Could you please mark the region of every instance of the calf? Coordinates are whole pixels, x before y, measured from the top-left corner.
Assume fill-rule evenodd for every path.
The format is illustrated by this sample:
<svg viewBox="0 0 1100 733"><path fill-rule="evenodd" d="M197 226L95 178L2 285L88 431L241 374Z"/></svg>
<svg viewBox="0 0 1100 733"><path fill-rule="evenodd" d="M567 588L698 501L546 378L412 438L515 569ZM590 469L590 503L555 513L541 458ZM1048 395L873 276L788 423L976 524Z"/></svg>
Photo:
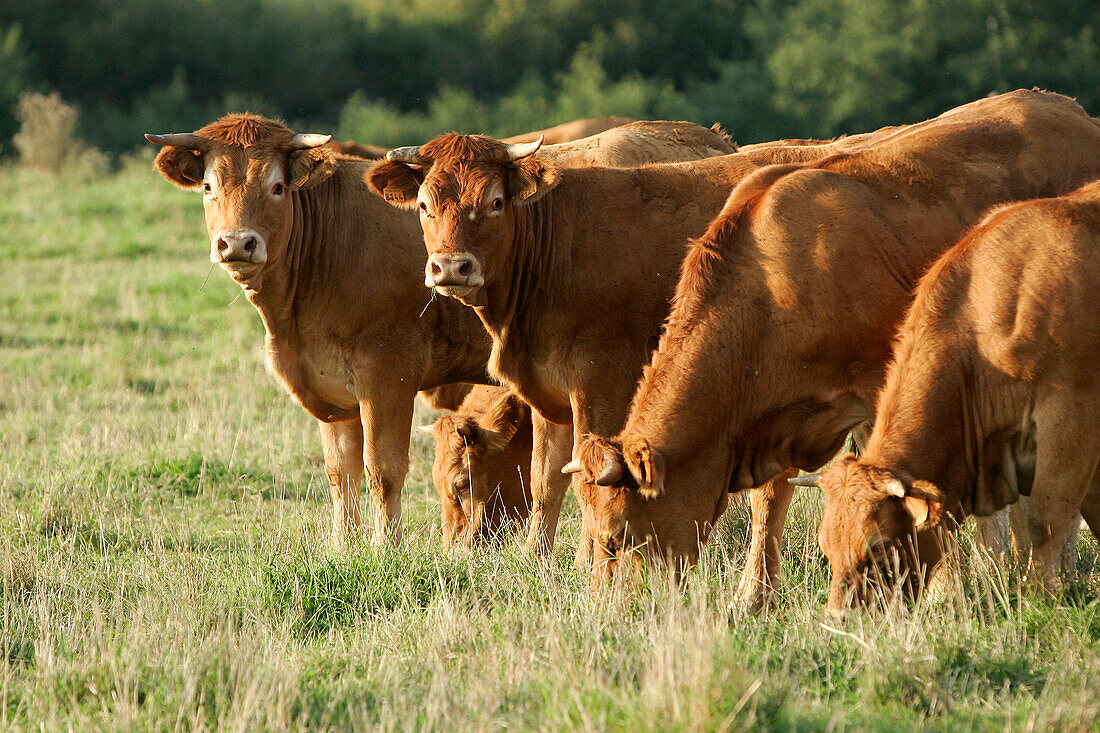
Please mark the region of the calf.
<svg viewBox="0 0 1100 733"><path fill-rule="evenodd" d="M531 503L530 476L532 429L530 409L519 397L505 388L479 385L473 388L454 414L443 415L430 425L420 426L420 430L433 436L436 445L432 476L442 504L444 536L447 545L463 541L468 544L500 536L526 520Z"/></svg>

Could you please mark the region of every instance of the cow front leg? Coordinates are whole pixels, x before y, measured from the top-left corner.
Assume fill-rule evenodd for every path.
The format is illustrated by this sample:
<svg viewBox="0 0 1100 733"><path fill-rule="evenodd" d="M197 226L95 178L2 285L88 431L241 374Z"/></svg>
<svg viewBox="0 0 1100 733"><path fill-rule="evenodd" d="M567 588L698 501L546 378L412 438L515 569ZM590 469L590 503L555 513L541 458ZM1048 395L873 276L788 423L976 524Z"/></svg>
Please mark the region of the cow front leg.
<svg viewBox="0 0 1100 733"><path fill-rule="evenodd" d="M363 456L366 472L365 481L373 504L375 532L372 539L375 546L400 544L402 537L401 514L401 493L408 469L408 456L415 391L400 385L393 386L386 384L359 403L364 433Z"/></svg>
<svg viewBox="0 0 1100 733"><path fill-rule="evenodd" d="M363 431L361 421L357 419L333 423L319 422L326 474L330 484L332 499L332 519L331 540L334 548L342 548L361 538L360 490L364 471L363 457Z"/></svg>
<svg viewBox="0 0 1100 733"><path fill-rule="evenodd" d="M572 448L572 426L554 424L547 421L536 410L532 410L533 445L532 452L531 479L532 506L529 518L527 549L538 556L548 556L552 551L562 503L571 478L560 471L570 460Z"/></svg>
<svg viewBox="0 0 1100 733"><path fill-rule="evenodd" d="M781 570L781 545L783 529L795 487L789 483L788 479L797 475L797 470L791 469L759 487L750 490L749 499L751 514L751 533L745 568L738 588L737 599L744 610L750 613L756 613L763 609L777 586Z"/></svg>

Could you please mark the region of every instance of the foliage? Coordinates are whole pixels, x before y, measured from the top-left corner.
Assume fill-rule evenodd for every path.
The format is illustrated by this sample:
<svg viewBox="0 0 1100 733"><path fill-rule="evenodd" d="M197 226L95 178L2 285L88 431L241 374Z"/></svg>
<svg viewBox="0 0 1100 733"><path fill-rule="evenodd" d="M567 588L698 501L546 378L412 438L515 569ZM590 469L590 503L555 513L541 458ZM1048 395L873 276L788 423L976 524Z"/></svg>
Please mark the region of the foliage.
<svg viewBox="0 0 1100 733"><path fill-rule="evenodd" d="M102 154L88 149L75 135L78 117L77 110L64 102L56 92L48 95L29 92L21 96L16 106L16 117L20 124L19 132L14 136L13 143L19 154L20 163L30 168L57 174L68 168L87 174L93 174L104 169Z"/></svg>
<svg viewBox="0 0 1100 733"><path fill-rule="evenodd" d="M78 133L90 143L114 153L140 145L142 132L191 130L228 111L246 108L287 118L292 124L379 144L411 144L448 129L513 134L578 117L606 114L687 118L708 125L718 120L744 143L779 137L830 136L923 119L991 92L1038 86L1074 96L1093 114L1100 110L1100 5L1086 0L725 0L683 0L674 4L618 0L246 0L229 4L183 0L24 0L0 5L0 60L8 73L0 83L0 146L14 133L8 110L24 88L55 90L85 113Z"/></svg>

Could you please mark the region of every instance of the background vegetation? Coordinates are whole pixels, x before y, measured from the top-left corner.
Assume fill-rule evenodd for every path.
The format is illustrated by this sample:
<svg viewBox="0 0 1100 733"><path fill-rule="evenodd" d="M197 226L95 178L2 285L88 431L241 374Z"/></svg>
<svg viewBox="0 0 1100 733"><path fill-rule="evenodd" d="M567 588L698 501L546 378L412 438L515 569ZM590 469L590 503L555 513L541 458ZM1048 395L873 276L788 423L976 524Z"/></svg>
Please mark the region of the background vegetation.
<svg viewBox="0 0 1100 733"><path fill-rule="evenodd" d="M579 117L610 114L724 123L742 143L784 137L829 136L922 119L989 93L1037 85L1077 97L1094 114L1100 107L1100 4L1087 0L684 0L673 3L630 0L175 0L24 0L0 4L0 146L8 147L16 128L13 106L21 91L56 92L81 110L80 135L93 146L114 153L134 148L148 130L191 130L228 111L250 110L282 116L295 125L383 145L416 143L447 129L512 134Z"/></svg>

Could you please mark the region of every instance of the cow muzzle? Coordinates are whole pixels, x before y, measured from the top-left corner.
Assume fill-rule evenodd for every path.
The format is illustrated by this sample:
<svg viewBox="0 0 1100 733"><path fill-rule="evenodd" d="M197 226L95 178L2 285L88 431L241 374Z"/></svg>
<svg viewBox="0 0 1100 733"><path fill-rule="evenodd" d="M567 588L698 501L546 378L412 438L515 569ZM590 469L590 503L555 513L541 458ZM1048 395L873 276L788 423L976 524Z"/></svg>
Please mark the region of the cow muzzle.
<svg viewBox="0 0 1100 733"><path fill-rule="evenodd" d="M232 230L220 232L213 237L211 249L211 260L233 274L248 275L258 270L267 260L266 244L263 238L257 232L250 230Z"/></svg>
<svg viewBox="0 0 1100 733"><path fill-rule="evenodd" d="M425 285L430 288L434 288L444 295L459 298L467 297L481 287L484 283L480 264L476 258L468 254L434 254L429 257L425 271Z"/></svg>

